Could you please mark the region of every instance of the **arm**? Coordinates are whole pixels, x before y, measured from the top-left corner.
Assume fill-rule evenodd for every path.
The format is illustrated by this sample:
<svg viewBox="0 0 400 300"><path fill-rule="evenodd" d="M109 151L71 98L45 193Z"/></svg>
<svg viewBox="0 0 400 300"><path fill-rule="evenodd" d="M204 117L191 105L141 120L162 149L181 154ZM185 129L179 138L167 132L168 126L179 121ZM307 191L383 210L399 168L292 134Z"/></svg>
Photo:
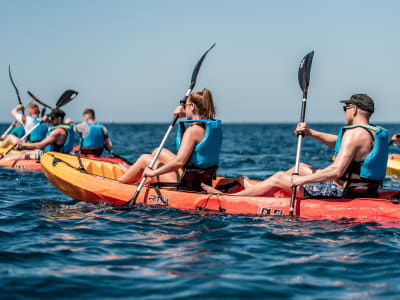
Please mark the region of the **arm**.
<svg viewBox="0 0 400 300"><path fill-rule="evenodd" d="M305 137L308 136L313 138L324 144L329 147L334 149L336 144L337 139L337 135L322 132L314 130L308 127L309 126L305 123L299 123L296 128L295 133L297 135L301 132L303 132Z"/></svg>
<svg viewBox="0 0 400 300"><path fill-rule="evenodd" d="M21 105L17 105L11 112L11 114L16 120L22 124L23 124L22 119L22 114L19 114L19 110L20 111L24 109L24 107L21 103Z"/></svg>
<svg viewBox="0 0 400 300"><path fill-rule="evenodd" d="M175 158L169 162L159 168L154 170L146 169L143 176L151 177L156 176L177 170L183 167L189 159L193 151L193 150L197 143L199 133L198 130L200 128L191 127L185 131L185 133L182 139L181 146Z"/></svg>
<svg viewBox="0 0 400 300"><path fill-rule="evenodd" d="M113 147L112 143L109 137L108 136L105 140L104 145L107 150L111 151Z"/></svg>
<svg viewBox="0 0 400 300"><path fill-rule="evenodd" d="M338 179L342 176L353 159L356 152L360 145L364 142L362 138L360 138L354 130L350 131L346 131L343 136L341 148L337 157L333 163L327 167L316 172L312 174L304 176L296 176L292 177L292 182L293 186L297 186L302 185L309 183L325 182Z"/></svg>
<svg viewBox="0 0 400 300"><path fill-rule="evenodd" d="M31 143L22 143L24 142L18 143L22 147L26 149L32 149L30 150L37 149L42 149L42 150L47 146L56 142L57 139L61 133L59 131L63 129L57 129L52 132L46 138L39 142Z"/></svg>

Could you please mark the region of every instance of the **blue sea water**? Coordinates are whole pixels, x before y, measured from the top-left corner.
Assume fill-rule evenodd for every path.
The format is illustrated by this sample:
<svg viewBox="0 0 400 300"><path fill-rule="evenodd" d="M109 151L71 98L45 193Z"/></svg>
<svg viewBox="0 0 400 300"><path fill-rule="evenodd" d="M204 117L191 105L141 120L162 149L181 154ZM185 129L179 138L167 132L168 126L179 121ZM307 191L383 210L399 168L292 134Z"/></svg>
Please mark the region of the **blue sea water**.
<svg viewBox="0 0 400 300"><path fill-rule="evenodd" d="M286 217L265 217L244 215L210 214L193 211L180 211L172 208L139 206L130 211L122 211L108 205L98 206L74 200L55 189L41 172L0 169L0 290L2 299L60 299L83 298L107 299L126 298L155 299L242 299L246 298L257 299L292 298L298 299L398 299L400 292L400 229L383 227L376 223L356 224L349 220L333 221L307 221ZM262 179L281 169L286 169L294 164L297 140L293 133L295 124L224 124L224 138L219 175L226 176L246 175L252 178ZM132 160L158 146L169 124L108 124L116 153ZM318 167L329 164L334 151L307 137L303 144L302 161ZM338 131L340 124L311 124L313 128L333 133ZM385 187L400 190L400 181L389 177L384 183ZM400 130L400 124L384 124L391 135ZM167 148L174 149L175 132L168 140ZM8 124L0 125L0 131L4 131ZM392 151L400 153L399 148L392 147Z"/></svg>

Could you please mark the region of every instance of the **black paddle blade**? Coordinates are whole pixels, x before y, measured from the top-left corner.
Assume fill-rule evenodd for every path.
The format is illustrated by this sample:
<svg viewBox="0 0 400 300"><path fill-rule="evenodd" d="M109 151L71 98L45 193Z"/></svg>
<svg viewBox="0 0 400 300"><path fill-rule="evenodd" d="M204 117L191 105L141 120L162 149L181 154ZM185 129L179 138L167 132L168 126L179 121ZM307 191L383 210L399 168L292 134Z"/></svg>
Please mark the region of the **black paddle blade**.
<svg viewBox="0 0 400 300"><path fill-rule="evenodd" d="M21 98L20 97L19 92L13 80L13 78L11 72L11 68L9 64L9 77L12 84L16 92L19 104L22 104Z"/></svg>
<svg viewBox="0 0 400 300"><path fill-rule="evenodd" d="M190 89L191 90L193 89L196 83L197 76L204 59L206 59L205 58L209 51L215 47L216 43L215 43L205 52L197 63L192 74Z"/></svg>
<svg viewBox="0 0 400 300"><path fill-rule="evenodd" d="M43 117L46 113L46 107L44 107L43 109L42 107L41 113L41 117Z"/></svg>
<svg viewBox="0 0 400 300"><path fill-rule="evenodd" d="M47 108L52 109L51 106L48 105L43 102L37 98L34 94L29 91L27 91L28 95L32 98L33 98L33 100L37 102L43 106Z"/></svg>
<svg viewBox="0 0 400 300"><path fill-rule="evenodd" d="M61 107L62 106L63 106L69 102L73 99L78 95L78 94L79 93L73 90L66 90L60 97L56 103L56 109Z"/></svg>
<svg viewBox="0 0 400 300"><path fill-rule="evenodd" d="M301 61L298 73L298 77L300 88L302 89L303 93L307 93L308 88L310 80L310 74L314 52L315 51L312 51L306 55Z"/></svg>

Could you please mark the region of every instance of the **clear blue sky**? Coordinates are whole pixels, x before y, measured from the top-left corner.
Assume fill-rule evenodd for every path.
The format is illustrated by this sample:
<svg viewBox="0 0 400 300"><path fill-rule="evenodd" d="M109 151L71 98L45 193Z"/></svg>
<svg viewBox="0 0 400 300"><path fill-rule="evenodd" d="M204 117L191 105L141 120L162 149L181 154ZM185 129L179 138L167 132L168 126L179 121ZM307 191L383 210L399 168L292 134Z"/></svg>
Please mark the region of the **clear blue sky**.
<svg viewBox="0 0 400 300"><path fill-rule="evenodd" d="M9 81L7 67L11 64L14 77L25 104L31 101L25 91L30 90L44 101L53 104L65 89L72 88L80 92L79 97L64 108L70 118L78 121L84 108L91 107L95 109L99 120L122 122L170 122L174 108L187 90L194 65L202 54L213 42L218 43L203 63L195 89L209 88L213 92L219 118L226 122L296 122L300 119L301 93L297 80L298 66L303 56L311 50L315 50L307 108L306 120L310 122L342 122L344 115L338 101L358 92L368 93L376 102L375 122L396 122L400 120L400 1L266 1L218 1L214 0L190 1L156 1L150 0L134 1L16 0L0 2L0 87L2 102L0 122L11 121L9 112L17 103L15 93Z"/></svg>

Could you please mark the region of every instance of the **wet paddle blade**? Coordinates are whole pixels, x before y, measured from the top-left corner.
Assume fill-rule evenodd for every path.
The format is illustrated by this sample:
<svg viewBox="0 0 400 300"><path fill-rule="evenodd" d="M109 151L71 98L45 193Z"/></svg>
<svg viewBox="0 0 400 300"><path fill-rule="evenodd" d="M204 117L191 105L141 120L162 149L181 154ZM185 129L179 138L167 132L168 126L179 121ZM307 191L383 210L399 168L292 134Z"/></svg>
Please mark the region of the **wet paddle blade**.
<svg viewBox="0 0 400 300"><path fill-rule="evenodd" d="M77 92L73 90L66 90L60 97L56 103L56 109L61 107L68 103L78 95L78 92Z"/></svg>
<svg viewBox="0 0 400 300"><path fill-rule="evenodd" d="M11 68L9 64L9 77L12 84L16 92L19 104L23 104L22 103L19 93L18 89L15 84L11 73Z"/></svg>
<svg viewBox="0 0 400 300"><path fill-rule="evenodd" d="M41 113L41 117L43 117L46 113L46 107L44 107L43 109L42 107Z"/></svg>
<svg viewBox="0 0 400 300"><path fill-rule="evenodd" d="M43 106L47 108L52 109L51 106L48 105L43 102L37 98L34 94L29 91L27 91L28 95L35 101L42 105Z"/></svg>
<svg viewBox="0 0 400 300"><path fill-rule="evenodd" d="M298 73L298 79L300 87L305 95L307 92L310 80L310 74L314 52L315 51L312 51L306 55L301 61Z"/></svg>
<svg viewBox="0 0 400 300"><path fill-rule="evenodd" d="M205 52L197 63L192 74L190 89L191 90L193 89L196 83L197 76L199 72L201 66L205 58L209 51L215 47L216 43L215 43Z"/></svg>

